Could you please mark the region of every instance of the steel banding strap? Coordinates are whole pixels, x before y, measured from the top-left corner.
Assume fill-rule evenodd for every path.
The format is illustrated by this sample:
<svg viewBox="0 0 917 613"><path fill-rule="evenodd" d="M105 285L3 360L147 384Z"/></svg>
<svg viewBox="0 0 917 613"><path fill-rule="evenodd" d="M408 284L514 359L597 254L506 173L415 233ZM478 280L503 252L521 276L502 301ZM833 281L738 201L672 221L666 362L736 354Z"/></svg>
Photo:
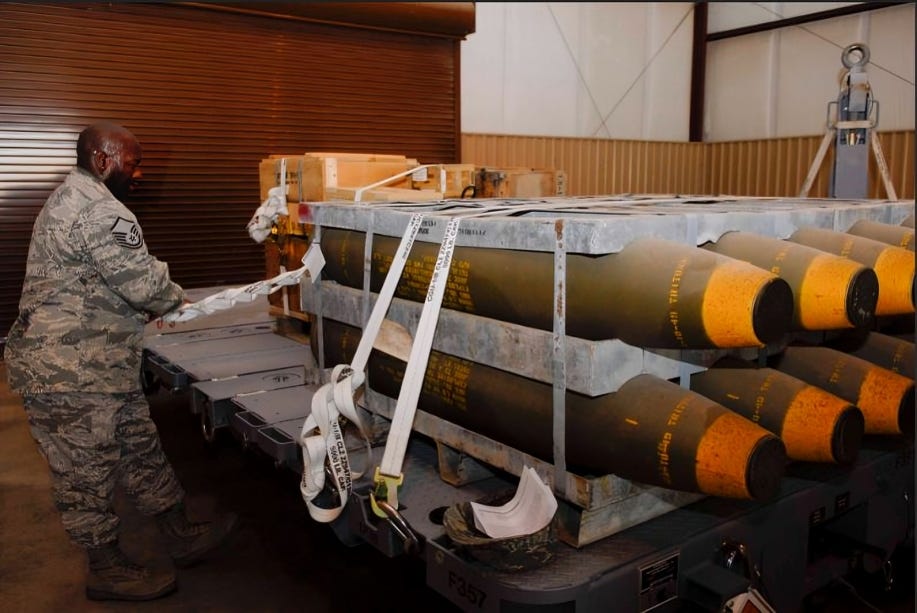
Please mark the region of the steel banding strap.
<svg viewBox="0 0 917 613"><path fill-rule="evenodd" d="M364 245L363 268L363 283L362 296L361 327L366 327L370 314L371 292L372 256L373 243L374 241L375 215L375 210L370 210L368 218L367 227L365 232Z"/></svg>
<svg viewBox="0 0 917 613"><path fill-rule="evenodd" d="M363 475L350 469L343 433L337 418L343 416L355 423L366 444L369 461L371 446L353 399L354 394L364 383L366 366L375 340L392 299L423 219L422 214L412 214L402 238L350 365L337 365L333 370L331 380L318 390L312 400L312 410L301 430L300 443L303 448L303 473L300 489L310 514L318 522L331 522L340 515L350 494L353 479ZM339 505L331 508L320 507L312 503L325 486L325 460L327 456L339 497Z"/></svg>
<svg viewBox="0 0 917 613"><path fill-rule="evenodd" d="M558 491L567 494L566 460L566 327L566 252L564 240L565 224L559 220L555 225L554 276L554 290L552 361L553 380L552 393L552 423L554 474L554 483Z"/></svg>
<svg viewBox="0 0 917 613"><path fill-rule="evenodd" d="M317 356L319 381L324 381L325 368L324 351L323 322L322 287L322 283L317 283L315 287L314 306L314 320L310 331L310 335L317 335ZM320 223L315 223L313 230L313 243L321 246L321 241L322 228Z"/></svg>
<svg viewBox="0 0 917 613"><path fill-rule="evenodd" d="M421 315L418 324L392 420L381 463L377 468L374 476L375 488L370 497L372 509L377 516L388 518L389 514L378 505L379 501L385 501L390 509L398 510L397 489L403 480L402 467L407 447L437 325L439 313L448 278L460 220L456 218L450 218L446 226Z"/></svg>
<svg viewBox="0 0 917 613"><path fill-rule="evenodd" d="M288 188L287 183L287 162L286 158L281 158L281 179L284 197L284 201L286 204L286 196ZM289 294L285 285L282 288L282 302L283 312L285 316L289 316L290 312L289 305ZM281 274L287 272L285 266L281 264L279 268ZM300 193L301 191L301 179L300 181Z"/></svg>
<svg viewBox="0 0 917 613"><path fill-rule="evenodd" d="M694 213L686 213L684 216L686 226L685 231L686 234L685 239L686 244L696 248L698 241L698 216ZM690 377L692 370L689 366L689 362L685 360L683 355L679 362L679 385L685 389L690 389ZM646 353L646 348L642 351Z"/></svg>

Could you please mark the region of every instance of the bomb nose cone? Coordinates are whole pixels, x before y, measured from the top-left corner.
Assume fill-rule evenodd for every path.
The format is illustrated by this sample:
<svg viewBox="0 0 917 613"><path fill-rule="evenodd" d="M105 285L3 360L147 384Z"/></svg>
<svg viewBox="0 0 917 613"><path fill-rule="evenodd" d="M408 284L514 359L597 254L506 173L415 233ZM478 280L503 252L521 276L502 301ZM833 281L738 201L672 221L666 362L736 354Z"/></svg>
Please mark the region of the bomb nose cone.
<svg viewBox="0 0 917 613"><path fill-rule="evenodd" d="M763 345L781 340L791 327L794 309L794 299L792 290L787 282L779 278L774 278L764 285L756 298L753 308L753 328L755 334Z"/></svg>
<svg viewBox="0 0 917 613"><path fill-rule="evenodd" d="M865 421L861 411L852 405L840 414L834 428L834 435L832 441L832 453L836 461L841 464L850 464L857 458L865 428Z"/></svg>
<svg viewBox="0 0 917 613"><path fill-rule="evenodd" d="M846 314L849 321L855 328L861 328L870 325L874 318L879 292L879 282L875 271L870 268L864 268L859 270L848 287L846 299Z"/></svg>
<svg viewBox="0 0 917 613"><path fill-rule="evenodd" d="M766 501L771 499L777 494L787 463L787 458L784 444L780 439L774 436L770 436L759 439L748 461L746 472L746 481L750 496L754 499L760 501Z"/></svg>

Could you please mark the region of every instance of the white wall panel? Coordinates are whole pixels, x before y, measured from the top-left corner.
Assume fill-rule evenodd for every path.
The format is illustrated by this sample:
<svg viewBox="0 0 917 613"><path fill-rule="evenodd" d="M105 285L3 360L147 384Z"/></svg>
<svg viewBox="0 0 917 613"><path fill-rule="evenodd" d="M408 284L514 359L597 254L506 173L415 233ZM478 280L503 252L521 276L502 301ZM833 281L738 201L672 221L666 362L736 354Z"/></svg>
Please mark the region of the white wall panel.
<svg viewBox="0 0 917 613"><path fill-rule="evenodd" d="M582 28L584 57L580 63L595 102L588 96L584 87L579 93L580 129L583 136L603 138L639 138L642 123L643 83L637 80L646 58L647 31L646 8L635 3L620 3L612 11L602 5L592 5L579 8L579 20Z"/></svg>
<svg viewBox="0 0 917 613"><path fill-rule="evenodd" d="M462 43L462 128L464 132L575 137L687 140L693 15L691 3L476 3L476 31Z"/></svg>
<svg viewBox="0 0 917 613"><path fill-rule="evenodd" d="M753 25L778 19L774 14L782 3L778 2L710 2L708 6L708 32L714 33Z"/></svg>
<svg viewBox="0 0 917 613"><path fill-rule="evenodd" d="M910 3L903 6L869 13L869 43L872 64L867 68L875 99L880 103L879 128L884 131L915 129L915 5Z"/></svg>
<svg viewBox="0 0 917 613"><path fill-rule="evenodd" d="M571 94L578 90L578 79L575 62L568 51L548 4L544 3L528 4L506 4L505 36L504 109L504 132L529 135L544 134L547 128L552 133L569 134L576 129L576 99Z"/></svg>
<svg viewBox="0 0 917 613"><path fill-rule="evenodd" d="M648 51L661 49L646 74L646 92L644 104L644 128L640 137L646 140L689 140L691 71L690 55L693 42L693 12L679 25L686 12L692 10L690 3L679 3L678 9L674 10L663 3L654 3L648 9L652 15ZM668 43L662 46L670 32L674 32Z"/></svg>
<svg viewBox="0 0 917 613"><path fill-rule="evenodd" d="M841 62L842 48L859 41L861 15L852 16L805 24L805 29L793 27L780 30L780 67L774 87L779 91L777 113L776 137L818 134L824 132L828 102L838 99L842 74L846 71ZM872 72L867 66L867 74Z"/></svg>
<svg viewBox="0 0 917 613"><path fill-rule="evenodd" d="M510 3L490 2L476 4L476 31L462 42L462 131L468 133L679 141L688 139L693 14L692 3L675 2L615 3ZM704 124L705 139L717 141L814 135L823 132L827 102L838 98L841 49L854 42L867 42L873 54L868 73L880 106L881 130L905 130L914 128L914 3L907 4L712 42L708 45ZM714 32L862 3L820 2L718 2L709 4L709 31Z"/></svg>
<svg viewBox="0 0 917 613"><path fill-rule="evenodd" d="M504 51L505 44L504 35L507 5L503 3L477 3L475 8L476 14L476 31L461 43L461 117L463 130L468 132L469 118L473 118L475 131L500 133L504 130L504 85L506 74Z"/></svg>
<svg viewBox="0 0 917 613"><path fill-rule="evenodd" d="M779 19L793 17L831 10L851 5L862 4L859 2L711 2L708 6L708 32L713 33L774 21Z"/></svg>
<svg viewBox="0 0 917 613"><path fill-rule="evenodd" d="M875 97L880 103L880 131L914 129L914 3L902 5L712 42L708 45L705 112L704 117L705 140L714 141L789 137L822 134L825 128L827 103L838 98L841 79L845 70L841 62L842 49L853 43L865 42L871 50L871 62L866 68ZM719 3L710 3L710 11L719 10ZM783 9L789 9L790 3L785 3Z"/></svg>
<svg viewBox="0 0 917 613"><path fill-rule="evenodd" d="M772 58L771 47L772 33L759 33L709 43L707 54L706 96L704 119L704 140L736 140L764 138L771 97L770 79Z"/></svg>

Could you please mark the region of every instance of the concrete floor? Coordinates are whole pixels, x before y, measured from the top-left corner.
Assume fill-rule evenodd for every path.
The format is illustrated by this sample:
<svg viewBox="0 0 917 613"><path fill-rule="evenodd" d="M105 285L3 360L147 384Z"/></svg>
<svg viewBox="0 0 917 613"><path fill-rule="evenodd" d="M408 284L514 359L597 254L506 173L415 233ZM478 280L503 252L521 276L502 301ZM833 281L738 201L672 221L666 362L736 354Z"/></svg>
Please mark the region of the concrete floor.
<svg viewBox="0 0 917 613"><path fill-rule="evenodd" d="M214 559L195 567L178 571L179 592L150 603L93 603L84 599L85 558L82 551L70 544L52 504L47 467L30 435L20 400L7 389L5 365L0 359L0 611L22 613L161 611L224 612L344 611L365 612L445 612L458 610L448 601L426 586L422 562L413 558L389 559L368 545L350 548L343 545L327 526L315 523L308 515L299 492L297 474L285 469L276 469L270 459L245 449L229 436L219 438L215 444L207 444L198 432L198 420L190 414L187 395L159 392L150 398L153 417L160 429L163 446L190 497L189 508L202 519L218 507L232 509L243 519L238 534ZM899 579L892 591L884 592L875 577L850 577L815 595L804 611L826 613L876 611L900 613L914 610L914 551L912 546L898 555ZM122 516L122 543L126 551L138 560L155 565L169 565L155 526L119 494L115 503Z"/></svg>

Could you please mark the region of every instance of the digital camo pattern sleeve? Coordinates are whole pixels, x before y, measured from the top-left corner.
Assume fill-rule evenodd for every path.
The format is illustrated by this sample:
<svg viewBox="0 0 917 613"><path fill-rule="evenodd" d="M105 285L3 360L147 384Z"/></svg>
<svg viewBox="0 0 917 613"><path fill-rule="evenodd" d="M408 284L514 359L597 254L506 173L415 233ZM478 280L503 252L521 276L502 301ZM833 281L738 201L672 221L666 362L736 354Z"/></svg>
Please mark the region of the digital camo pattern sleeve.
<svg viewBox="0 0 917 613"><path fill-rule="evenodd" d="M100 276L108 287L136 310L158 317L179 306L185 300L182 288L170 279L168 265L150 254L144 241L141 228L134 215L122 204L111 197L89 207L74 229L84 243L85 252L90 259L90 264Z"/></svg>
<svg viewBox="0 0 917 613"><path fill-rule="evenodd" d="M169 279L168 266L149 255L134 216L112 196L103 183L81 169L74 169L62 185L50 196L34 222L18 318L11 329L5 350L10 386L19 393L96 392L109 393L134 391L140 387L139 376L145 323L151 315L156 316L182 304L183 290Z"/></svg>

